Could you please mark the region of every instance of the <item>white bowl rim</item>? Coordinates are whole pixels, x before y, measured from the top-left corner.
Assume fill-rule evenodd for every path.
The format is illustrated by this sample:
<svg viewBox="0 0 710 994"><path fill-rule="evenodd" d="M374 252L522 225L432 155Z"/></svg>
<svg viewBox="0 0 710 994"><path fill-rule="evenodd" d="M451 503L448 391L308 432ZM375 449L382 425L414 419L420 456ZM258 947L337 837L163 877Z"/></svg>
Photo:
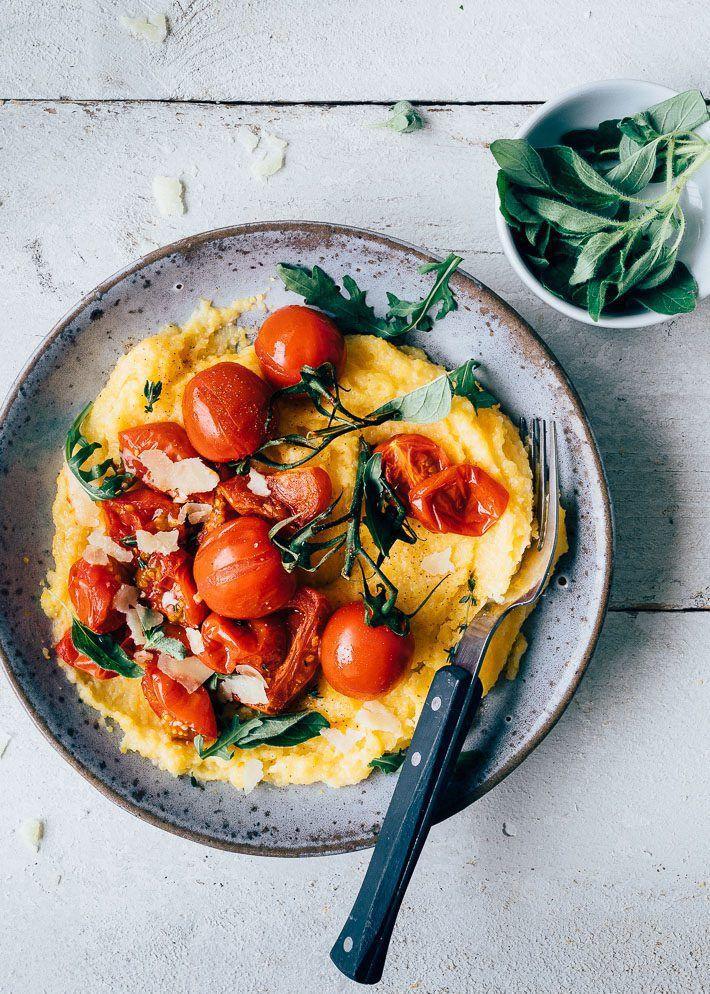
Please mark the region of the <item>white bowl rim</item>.
<svg viewBox="0 0 710 994"><path fill-rule="evenodd" d="M674 315L664 315L651 311L615 317L603 317L595 322L586 310L570 303L554 295L539 282L525 264L514 242L509 228L500 211L500 202L496 189L495 198L496 226L505 255L520 279L544 302L566 316L594 327L615 328L635 328L651 326L671 320ZM518 128L514 138L525 138L539 122L568 102L586 94L616 88L620 86L641 87L655 91L659 102L680 92L664 85L635 78L618 78L579 85L544 103Z"/></svg>

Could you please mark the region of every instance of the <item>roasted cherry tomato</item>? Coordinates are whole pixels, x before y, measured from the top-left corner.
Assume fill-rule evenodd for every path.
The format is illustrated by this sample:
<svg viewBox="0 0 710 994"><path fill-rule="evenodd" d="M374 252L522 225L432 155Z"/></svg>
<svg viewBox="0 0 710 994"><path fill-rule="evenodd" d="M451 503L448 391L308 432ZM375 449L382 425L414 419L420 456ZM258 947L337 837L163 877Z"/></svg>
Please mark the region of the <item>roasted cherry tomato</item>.
<svg viewBox="0 0 710 994"><path fill-rule="evenodd" d="M71 636L71 630L68 630L56 645L55 650L61 660L76 669L82 670L97 679L106 680L115 678L118 674L112 671L104 669L84 655L79 653L73 643Z"/></svg>
<svg viewBox="0 0 710 994"><path fill-rule="evenodd" d="M332 499L332 485L328 473L320 467L307 467L276 472L262 478L269 491L269 495L255 493L250 487L249 476L235 476L219 485L218 492L224 496L239 515L252 514L275 522L296 515L293 525L298 527L311 520L327 508Z"/></svg>
<svg viewBox="0 0 710 994"><path fill-rule="evenodd" d="M126 537L133 536L138 529L153 533L174 528L173 522L180 510L170 499L147 486L138 485L119 497L103 501L100 506L103 513L107 532L114 541L119 542ZM181 537L185 527L181 527Z"/></svg>
<svg viewBox="0 0 710 994"><path fill-rule="evenodd" d="M395 436L377 446L374 451L381 454L383 470L387 481L405 505L409 508L409 496L411 489L429 477L450 466L450 460L438 444L426 436L414 433L404 433Z"/></svg>
<svg viewBox="0 0 710 994"><path fill-rule="evenodd" d="M461 464L446 469L426 479L410 492L410 502L413 515L432 532L452 533L470 536L481 536L500 518L507 506L509 498L508 491L479 467L468 464Z"/></svg>
<svg viewBox="0 0 710 994"><path fill-rule="evenodd" d="M276 387L286 387L299 383L303 366L317 367L327 362L332 364L338 373L342 372L345 360L345 340L333 321L321 312L302 305L288 305L273 312L263 323L255 341L255 351L267 379Z"/></svg>
<svg viewBox="0 0 710 994"><path fill-rule="evenodd" d="M211 511L207 519L203 524L200 530L198 538L200 545L213 533L229 520L233 519L234 515L233 510L224 496L218 492L215 492L211 501Z"/></svg>
<svg viewBox="0 0 710 994"><path fill-rule="evenodd" d="M123 581L117 568L110 565L89 564L85 559L80 559L71 566L68 581L69 594L76 616L81 623L96 633L103 634L115 630L124 622L124 616L113 608L113 600Z"/></svg>
<svg viewBox="0 0 710 994"><path fill-rule="evenodd" d="M232 621L212 612L203 623L201 631L205 646L204 652L199 654L201 661L216 672L223 674L233 673L237 666L244 665L252 666L261 672L270 670L281 663L286 657L289 641L288 632L283 620L273 616L246 622Z"/></svg>
<svg viewBox="0 0 710 994"><path fill-rule="evenodd" d="M207 690L201 686L191 694L179 683L160 671L153 662L148 662L141 683L142 690L149 705L174 737L189 739L198 734L210 739L216 738L218 733L213 707Z"/></svg>
<svg viewBox="0 0 710 994"><path fill-rule="evenodd" d="M364 604L358 601L345 604L336 610L329 620L322 635L320 651L320 660L325 678L334 689L347 696L363 700L373 699L386 693L400 680L413 655L415 644L411 633L405 636L397 635L385 626L371 627L366 623Z"/></svg>
<svg viewBox="0 0 710 994"><path fill-rule="evenodd" d="M294 576L284 570L279 551L269 538L269 525L262 519L248 514L226 523L212 533L198 549L194 563L194 576L199 593L211 610L225 617L247 620L262 617L284 607L294 593L296 582Z"/></svg>
<svg viewBox="0 0 710 994"><path fill-rule="evenodd" d="M219 463L240 459L252 453L266 440L269 415L270 388L259 376L237 362L222 362L201 371L188 382L183 395L183 418L190 441L200 455L207 459Z"/></svg>
<svg viewBox="0 0 710 994"><path fill-rule="evenodd" d="M126 469L150 485L147 470L138 457L143 452L149 450L160 450L174 462L196 457L198 455L183 427L175 422L166 421L144 424L119 432L119 446Z"/></svg>
<svg viewBox="0 0 710 994"><path fill-rule="evenodd" d="M200 599L193 578L189 556L183 549L166 554L156 552L141 558L139 567L136 573L136 584L144 592L149 603L156 610L161 612L171 621L189 628L194 628L199 626L207 614L207 609Z"/></svg>

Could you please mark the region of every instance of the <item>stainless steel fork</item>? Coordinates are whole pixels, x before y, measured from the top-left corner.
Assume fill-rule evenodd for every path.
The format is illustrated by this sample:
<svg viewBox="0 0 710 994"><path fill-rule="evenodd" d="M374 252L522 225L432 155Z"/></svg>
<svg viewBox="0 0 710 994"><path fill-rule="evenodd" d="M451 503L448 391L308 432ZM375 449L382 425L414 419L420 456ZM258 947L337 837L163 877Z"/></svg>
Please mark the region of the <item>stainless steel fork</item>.
<svg viewBox="0 0 710 994"><path fill-rule="evenodd" d="M542 594L553 568L559 522L559 488L556 432L554 423L534 418L529 438L538 536L526 553L515 586L521 593L503 604L487 604L472 620L458 644L453 662L437 671L430 688L365 877L348 920L332 950L331 959L343 974L361 983L372 984L380 981L395 920L408 884L483 693L479 673L489 645L502 619L513 609L533 606ZM522 422L524 436L528 427Z"/></svg>

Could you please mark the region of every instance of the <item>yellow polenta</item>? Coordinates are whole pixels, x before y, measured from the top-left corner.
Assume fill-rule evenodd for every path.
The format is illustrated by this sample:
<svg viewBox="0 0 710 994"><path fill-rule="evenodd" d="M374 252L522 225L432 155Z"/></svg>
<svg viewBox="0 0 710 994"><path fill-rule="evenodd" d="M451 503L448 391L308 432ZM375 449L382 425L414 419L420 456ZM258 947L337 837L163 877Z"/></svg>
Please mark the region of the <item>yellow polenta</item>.
<svg viewBox="0 0 710 994"><path fill-rule="evenodd" d="M408 745L434 671L447 661L446 650L455 643L468 608L460 602L473 576L477 605L506 597L532 535L531 472L523 446L511 422L496 408L475 412L469 401L456 397L447 419L432 425L385 424L366 433L373 445L399 431L417 431L437 441L453 462L474 462L503 484L511 496L503 517L481 538L433 534L414 523L419 541L413 545L397 544L385 569L399 590L403 610L413 611L450 565L450 572L411 624L417 648L409 674L379 702L387 711L371 708L334 692L321 677L317 698L306 696L303 704L324 714L336 732L289 748L263 747L236 753L232 760L199 759L192 744L173 741L143 698L139 680L96 681L82 672L65 668L83 700L122 728L122 750L133 749L175 775L190 773L205 780L226 780L238 787L251 786L258 778L278 784L324 782L334 786L354 783L369 775L371 759ZM118 456L117 437L121 430L152 420L182 420L181 401L186 383L196 372L219 361L235 361L259 373L258 362L238 319L244 312L263 305L261 298L248 298L221 310L204 301L184 327L172 327L139 343L120 359L95 403L84 431L88 438L102 442L109 455ZM347 390L347 407L364 415L386 401L434 379L441 371L420 353L368 336L347 336L347 365L341 382ZM53 513L56 530L53 547L55 561L42 602L60 637L69 625L68 571L81 555L99 514L64 470L60 473ZM486 658L482 679L487 693L507 663L515 670L526 643L520 633L521 613L505 622ZM314 460L330 474L334 491L348 501L354 478L358 438L353 434L335 442ZM306 581L323 588L334 607L359 596L359 581L340 578L338 561L333 560ZM282 433L317 427L322 421L306 401L295 401L281 416ZM143 386L146 380L163 381L162 394L151 415L144 412Z"/></svg>

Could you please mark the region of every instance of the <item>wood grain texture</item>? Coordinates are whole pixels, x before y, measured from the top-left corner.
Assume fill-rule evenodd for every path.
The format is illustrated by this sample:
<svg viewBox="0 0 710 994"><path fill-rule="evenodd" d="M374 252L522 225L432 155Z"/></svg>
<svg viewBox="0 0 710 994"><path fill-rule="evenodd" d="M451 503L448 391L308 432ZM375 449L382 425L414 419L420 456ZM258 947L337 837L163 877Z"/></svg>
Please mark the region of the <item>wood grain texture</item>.
<svg viewBox="0 0 710 994"><path fill-rule="evenodd" d="M695 313L652 328L627 331L594 330L565 318L543 305L519 282L499 248L494 223L494 164L486 145L496 137L511 134L530 110L527 106L428 108L426 131L403 136L369 127L381 117L380 108L250 108L204 105L31 103L0 106L0 184L5 232L3 344L7 351L0 373L0 390L5 390L29 354L61 314L96 283L149 249L196 231L247 221L284 218L325 219L380 230L441 253L454 249L464 255L466 267L515 306L545 338L580 391L601 445L616 507L619 543L612 605L683 609L709 606L707 537L710 532L707 440L710 417L707 377L697 375L710 356L707 300ZM249 155L235 139L238 127L246 124L289 140L286 168L266 183L249 173ZM160 219L150 192L152 176L163 173L185 177L187 212L183 217ZM182 300L168 319L182 317L191 302Z"/></svg>
<svg viewBox="0 0 710 994"><path fill-rule="evenodd" d="M539 0L398 0L321 0L316 4L287 0L157 0L153 3L103 0L77 0L63 4L5 0L0 17L0 97L122 98L259 101L385 100L407 99L457 101L543 100L578 83L606 77L642 77L680 88L708 85L706 0L679 0L675 3L650 2L641 7L612 0L566 0L561 4ZM155 45L133 38L119 25L119 14L142 15L149 11L167 13L171 31L164 43Z"/></svg>
<svg viewBox="0 0 710 994"><path fill-rule="evenodd" d="M588 674L560 723L524 765L485 798L432 832L400 916L380 991L384 994L460 994L482 990L491 994L702 994L707 988L710 915L706 821L710 763L694 733L706 726L710 692L704 662L710 654L710 613L687 615L610 615ZM0 727L14 736L0 765L2 781L0 887L8 908L0 935L0 990L9 994L64 994L85 990L88 976L93 994L192 994L199 990L239 989L262 994L317 990L323 994L347 994L355 988L332 969L326 953L345 920L368 859L367 853L320 859L258 859L204 849L141 824L103 798L68 768L30 725L6 683L0 684ZM26 817L46 818L46 838L36 859L15 834Z"/></svg>

